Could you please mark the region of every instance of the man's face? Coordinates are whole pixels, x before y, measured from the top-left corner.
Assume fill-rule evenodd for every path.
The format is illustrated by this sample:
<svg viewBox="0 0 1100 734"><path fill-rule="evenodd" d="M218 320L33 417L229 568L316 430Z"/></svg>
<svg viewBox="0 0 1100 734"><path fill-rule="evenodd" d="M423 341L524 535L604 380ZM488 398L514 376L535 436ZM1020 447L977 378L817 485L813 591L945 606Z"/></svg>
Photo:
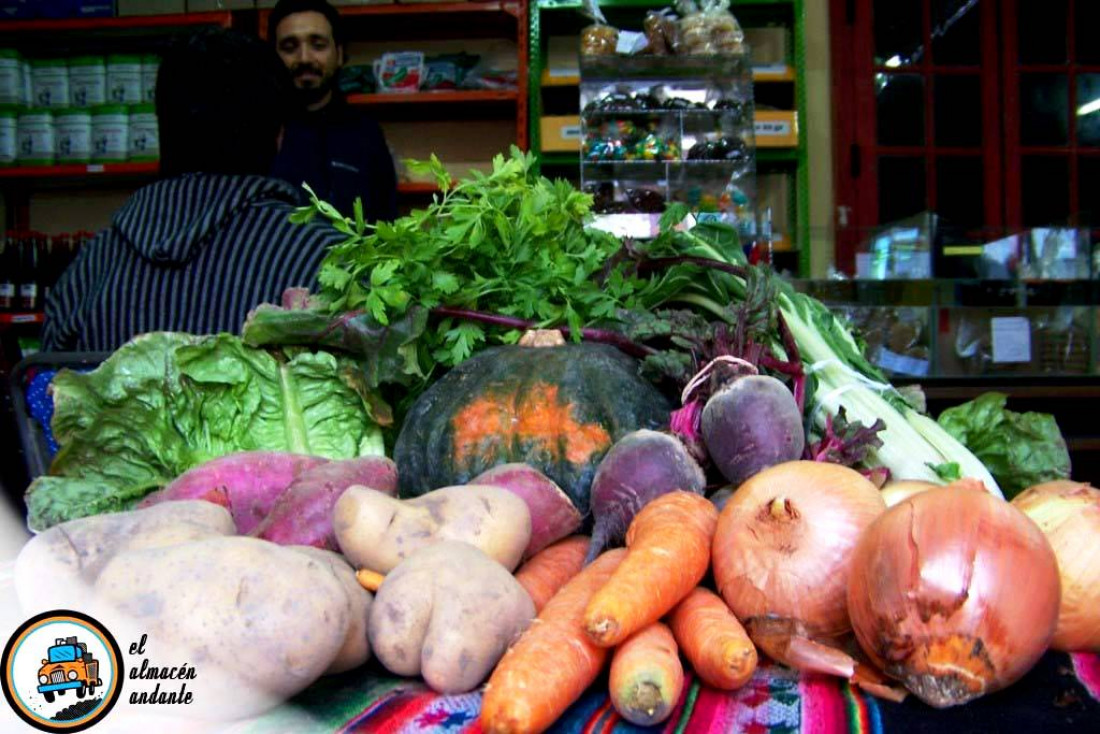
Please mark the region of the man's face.
<svg viewBox="0 0 1100 734"><path fill-rule="evenodd" d="M280 22L276 29L276 49L290 71L295 86L302 94L307 104L322 100L331 91L335 76L343 62L343 52L334 41L332 29L327 19L321 13L310 11L290 14Z"/></svg>

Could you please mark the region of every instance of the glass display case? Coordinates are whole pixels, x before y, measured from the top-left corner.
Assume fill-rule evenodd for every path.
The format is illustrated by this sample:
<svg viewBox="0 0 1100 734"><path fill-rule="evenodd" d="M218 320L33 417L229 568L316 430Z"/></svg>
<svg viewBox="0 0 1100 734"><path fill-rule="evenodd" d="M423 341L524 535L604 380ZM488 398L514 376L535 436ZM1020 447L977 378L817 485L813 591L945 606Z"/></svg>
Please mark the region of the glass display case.
<svg viewBox="0 0 1100 734"><path fill-rule="evenodd" d="M582 56L580 60L581 186L595 197L596 226L623 236L643 238L656 235L658 219L668 202L686 202L699 219L715 219L729 223L751 238L755 230L755 143L753 121L752 66L747 51L730 56Z"/></svg>

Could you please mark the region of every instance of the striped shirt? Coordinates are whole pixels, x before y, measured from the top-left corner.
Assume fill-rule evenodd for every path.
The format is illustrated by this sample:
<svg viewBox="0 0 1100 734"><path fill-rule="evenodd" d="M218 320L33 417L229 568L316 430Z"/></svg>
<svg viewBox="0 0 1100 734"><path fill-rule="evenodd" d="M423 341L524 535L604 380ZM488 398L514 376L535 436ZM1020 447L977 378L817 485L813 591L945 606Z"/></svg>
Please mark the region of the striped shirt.
<svg viewBox="0 0 1100 734"><path fill-rule="evenodd" d="M136 192L115 215L110 226L88 243L62 276L47 300L43 342L44 350L112 351L138 334L164 330L203 334L225 331L238 333L249 311L263 302L277 303L285 287L315 286L317 271L328 247L344 238L326 223L291 224L287 219L299 198L296 188L287 183L267 177L194 173L150 184Z"/></svg>

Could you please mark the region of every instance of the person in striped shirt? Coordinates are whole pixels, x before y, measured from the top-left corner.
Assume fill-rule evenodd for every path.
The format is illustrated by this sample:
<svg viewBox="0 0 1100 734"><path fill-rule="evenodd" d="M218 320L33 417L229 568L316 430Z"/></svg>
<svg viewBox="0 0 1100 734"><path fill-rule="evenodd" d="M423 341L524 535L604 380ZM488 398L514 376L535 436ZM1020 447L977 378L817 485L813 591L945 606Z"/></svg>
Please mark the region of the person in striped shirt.
<svg viewBox="0 0 1100 734"><path fill-rule="evenodd" d="M159 180L138 190L114 215L111 224L86 245L46 299L43 350L110 351L143 332L167 330L195 333L238 332L249 310L264 302L276 302L287 287L315 287L316 273L328 247L343 239L328 223L291 224L287 218L302 199L299 188L268 176L286 120L287 72L273 50L256 37L222 29L197 33L177 42L163 57L157 78L156 99L161 155Z"/></svg>

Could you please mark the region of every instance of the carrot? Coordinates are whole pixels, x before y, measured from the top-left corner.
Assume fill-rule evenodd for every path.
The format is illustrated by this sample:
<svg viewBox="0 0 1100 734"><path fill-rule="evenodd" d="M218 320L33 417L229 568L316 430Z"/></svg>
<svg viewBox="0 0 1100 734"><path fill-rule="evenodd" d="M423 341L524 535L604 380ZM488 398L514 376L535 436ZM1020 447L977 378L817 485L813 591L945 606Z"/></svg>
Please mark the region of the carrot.
<svg viewBox="0 0 1100 734"><path fill-rule="evenodd" d="M655 622L630 636L613 652L609 680L610 698L615 708L623 718L639 726L649 726L665 721L672 713L682 693L684 682L684 671L679 657L677 644L670 629L665 624Z"/></svg>
<svg viewBox="0 0 1100 734"><path fill-rule="evenodd" d="M586 536L574 535L559 541L538 552L518 569L515 575L516 579L527 591L534 602L536 611L539 612L561 587L580 572L591 540Z"/></svg>
<svg viewBox="0 0 1100 734"><path fill-rule="evenodd" d="M584 614L584 626L590 640L603 647L615 646L636 631L660 619L693 590L706 573L710 562L711 544L717 526L718 512L712 503L701 495L679 490L658 497L646 504L631 523L626 536L627 555L608 583L593 596Z"/></svg>
<svg viewBox="0 0 1100 734"><path fill-rule="evenodd" d="M363 568L356 571L356 576L359 583L367 590L373 592L377 592L385 578L384 575L369 569Z"/></svg>
<svg viewBox="0 0 1100 734"><path fill-rule="evenodd" d="M677 643L699 678L709 686L723 690L737 690L751 679L758 662L757 651L746 631L722 598L706 588L697 587L672 610L668 621Z"/></svg>
<svg viewBox="0 0 1100 734"><path fill-rule="evenodd" d="M605 584L626 554L625 549L615 549L604 553L563 586L549 601L528 629L505 654L491 675L483 697L480 720L483 730L490 734L541 732L551 726L584 692L600 676L611 650L594 645L585 634L582 621L585 607L594 593Z"/></svg>

